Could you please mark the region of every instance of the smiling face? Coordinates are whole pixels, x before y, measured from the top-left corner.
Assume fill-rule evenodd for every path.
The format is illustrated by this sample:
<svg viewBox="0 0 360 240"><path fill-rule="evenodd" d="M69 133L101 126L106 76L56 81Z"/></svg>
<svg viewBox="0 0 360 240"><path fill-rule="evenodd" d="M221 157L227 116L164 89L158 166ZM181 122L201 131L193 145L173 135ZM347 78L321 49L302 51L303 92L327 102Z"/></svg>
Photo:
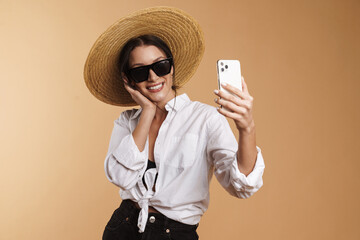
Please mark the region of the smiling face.
<svg viewBox="0 0 360 240"><path fill-rule="evenodd" d="M157 76L155 72L151 68L149 71L149 75L148 80L138 83L134 83L136 89L153 102L159 104L157 105L163 106L170 100L175 97L175 93L172 89L173 81L173 68L172 66L170 73L166 75L161 77ZM151 64L167 58L165 53L155 46L151 45L144 45L134 48L131 52L129 58L129 67L130 69Z"/></svg>

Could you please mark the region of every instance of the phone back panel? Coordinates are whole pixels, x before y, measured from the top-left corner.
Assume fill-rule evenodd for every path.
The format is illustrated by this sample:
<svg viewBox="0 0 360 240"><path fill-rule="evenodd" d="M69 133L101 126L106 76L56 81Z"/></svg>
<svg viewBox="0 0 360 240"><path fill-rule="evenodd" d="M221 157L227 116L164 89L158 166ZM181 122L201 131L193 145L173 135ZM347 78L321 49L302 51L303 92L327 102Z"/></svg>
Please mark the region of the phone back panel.
<svg viewBox="0 0 360 240"><path fill-rule="evenodd" d="M217 63L217 69L219 88L220 90L227 91L222 88L221 83L225 82L226 83L236 87L241 90L242 90L241 74L240 62L237 60L218 60Z"/></svg>

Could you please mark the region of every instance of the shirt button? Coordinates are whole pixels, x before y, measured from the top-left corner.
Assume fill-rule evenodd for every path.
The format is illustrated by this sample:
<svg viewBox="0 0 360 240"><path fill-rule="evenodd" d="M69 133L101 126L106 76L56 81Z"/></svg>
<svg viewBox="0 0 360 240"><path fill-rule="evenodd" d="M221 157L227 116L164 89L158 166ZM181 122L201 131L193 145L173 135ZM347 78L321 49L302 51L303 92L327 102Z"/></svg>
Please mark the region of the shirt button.
<svg viewBox="0 0 360 240"><path fill-rule="evenodd" d="M166 229L166 233L170 233L170 229Z"/></svg>
<svg viewBox="0 0 360 240"><path fill-rule="evenodd" d="M150 216L149 221L150 223L154 223L155 221L155 217L154 216Z"/></svg>

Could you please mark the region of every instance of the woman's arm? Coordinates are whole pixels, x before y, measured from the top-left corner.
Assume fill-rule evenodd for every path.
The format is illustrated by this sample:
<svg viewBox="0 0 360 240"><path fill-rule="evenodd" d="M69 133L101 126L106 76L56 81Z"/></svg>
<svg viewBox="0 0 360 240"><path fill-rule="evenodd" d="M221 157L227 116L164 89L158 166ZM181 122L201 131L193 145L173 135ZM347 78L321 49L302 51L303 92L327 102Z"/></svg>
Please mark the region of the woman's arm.
<svg viewBox="0 0 360 240"><path fill-rule="evenodd" d="M124 85L126 89L130 94L134 101L140 105L142 109L142 112L138 124L134 130L132 134L135 142L139 150L139 151L143 151L145 147L146 142L152 122L154 118L156 110L156 105L149 100L138 91L132 88L126 83Z"/></svg>
<svg viewBox="0 0 360 240"><path fill-rule="evenodd" d="M114 123L114 126L110 140L108 152L106 156L104 165L107 178L111 182L123 189L129 189L135 186L135 185L141 177L147 162L147 151L139 151L138 147L135 142L132 134L135 124L132 119L138 110L124 111Z"/></svg>
<svg viewBox="0 0 360 240"><path fill-rule="evenodd" d="M110 142L108 153L105 160L105 172L108 179L113 183L123 189L131 189L142 175L141 173L148 158L145 149L147 138L149 134L149 130L156 111L156 106L139 92L129 86L125 82L125 87L135 101L140 105L142 109L139 121L133 130L129 126L130 116L124 112L115 123Z"/></svg>
<svg viewBox="0 0 360 240"><path fill-rule="evenodd" d="M242 78L242 84L243 88L242 91L230 85L223 85L224 89L237 95L238 97L232 95L223 91L215 90L215 94L221 98L219 99L215 99L215 102L222 106L223 106L230 110L229 112L223 108L218 108L219 113L220 113L226 117L233 119L239 132L238 148L237 155L238 166L240 171L247 176L253 169L255 165L257 156L256 142L255 131L255 125L252 114L253 101L253 97L249 94L248 89L243 77Z"/></svg>
<svg viewBox="0 0 360 240"><path fill-rule="evenodd" d="M261 151L261 149L256 147L257 153L255 165L250 173L246 175L239 170L238 157L238 147L239 145L230 127L228 122L224 116L220 114L214 114L208 118L206 126L207 128L207 145L206 149L207 153L207 157L214 167L214 174L221 185L232 195L239 198L247 198L251 196L260 189L263 184L262 177L265 167Z"/></svg>

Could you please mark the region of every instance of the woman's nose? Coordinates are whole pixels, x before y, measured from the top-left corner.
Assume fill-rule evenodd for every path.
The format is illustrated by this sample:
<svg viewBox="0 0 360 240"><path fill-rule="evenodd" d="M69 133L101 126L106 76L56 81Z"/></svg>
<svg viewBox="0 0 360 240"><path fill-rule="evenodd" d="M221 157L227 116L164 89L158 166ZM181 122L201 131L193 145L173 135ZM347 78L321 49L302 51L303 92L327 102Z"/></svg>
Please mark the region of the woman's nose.
<svg viewBox="0 0 360 240"><path fill-rule="evenodd" d="M158 77L156 73L151 69L149 71L148 81L154 81L158 79Z"/></svg>

